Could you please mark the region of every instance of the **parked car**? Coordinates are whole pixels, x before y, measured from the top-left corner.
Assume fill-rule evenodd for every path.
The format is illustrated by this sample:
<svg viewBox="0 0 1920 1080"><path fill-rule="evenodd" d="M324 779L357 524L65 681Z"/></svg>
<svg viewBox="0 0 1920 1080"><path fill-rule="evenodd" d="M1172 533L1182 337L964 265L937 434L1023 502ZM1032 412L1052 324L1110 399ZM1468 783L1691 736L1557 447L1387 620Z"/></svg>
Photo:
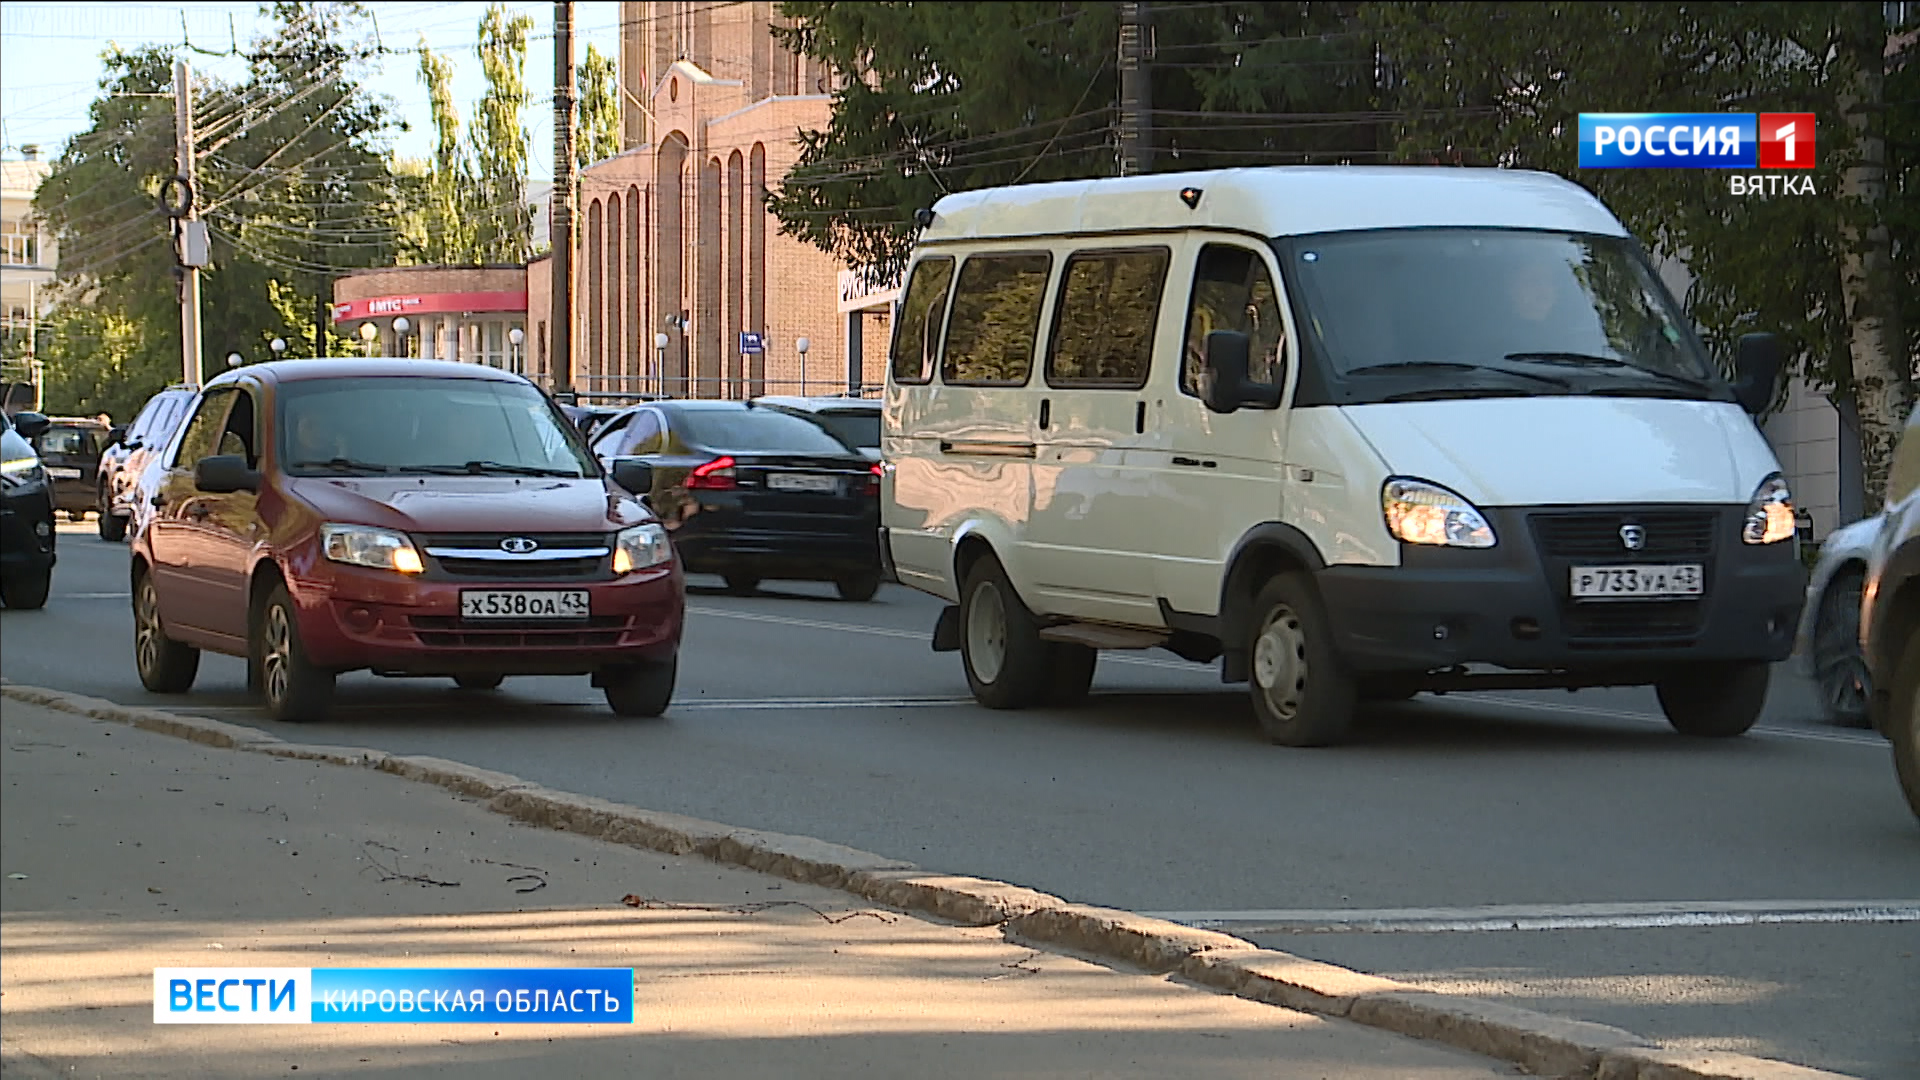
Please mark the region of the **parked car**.
<svg viewBox="0 0 1920 1080"><path fill-rule="evenodd" d="M96 419L58 417L51 419L49 429L33 442L53 485L56 507L73 521L82 521L87 512L98 508L97 481L102 450L110 428Z"/></svg>
<svg viewBox="0 0 1920 1080"><path fill-rule="evenodd" d="M157 461L186 416L197 394L192 388L178 385L166 388L149 399L119 439L110 429L107 449L103 451L99 464L97 488L98 528L101 539L120 542L145 515L149 506L135 501L136 490L142 473Z"/></svg>
<svg viewBox="0 0 1920 1080"><path fill-rule="evenodd" d="M1891 742L1898 781L1915 816L1920 819L1920 408L1910 413L1890 470L1885 506L1886 523L1879 533L1868 563L1866 593L1870 599L1862 614L1863 646L1873 681L1872 722Z"/></svg>
<svg viewBox="0 0 1920 1080"><path fill-rule="evenodd" d="M1803 670L1816 686L1829 721L1849 727L1868 727L1871 681L1861 646L1860 621L1868 559L1885 519L1881 514L1832 531L1823 543L1811 574L1796 638L1795 654Z"/></svg>
<svg viewBox="0 0 1920 1080"><path fill-rule="evenodd" d="M1772 664L1789 656L1808 576L1795 551L1795 512L1781 466L1752 419L1773 395L1785 355L1777 336L1751 333L1736 343L1737 381L1724 380L1636 239L1593 194L1558 176L1513 169L1270 167L1032 184L943 196L917 238L890 346L882 534L901 582L945 600L932 646L958 653L977 701L1012 709L1084 696L1100 649L1164 648L1194 662L1221 660L1223 681L1250 683L1252 709L1271 742L1306 747L1342 741L1360 700L1439 690L1650 685L1677 733L1726 739L1748 732L1764 708Z"/></svg>
<svg viewBox="0 0 1920 1080"><path fill-rule="evenodd" d="M882 460L881 443L883 403L877 400L850 396L808 397L768 395L755 399L756 405L788 412L813 421L873 461Z"/></svg>
<svg viewBox="0 0 1920 1080"><path fill-rule="evenodd" d="M595 454L611 467L625 461L645 462L652 469L651 505L665 524L688 571L721 575L735 593L751 593L766 579L832 581L843 599L866 602L875 595L884 576L878 539L878 466L814 423L782 411L730 400L659 401L631 409L602 427L593 444Z"/></svg>
<svg viewBox="0 0 1920 1080"><path fill-rule="evenodd" d="M41 414L24 410L9 417L0 410L0 600L13 609L36 609L44 606L50 593L53 570L57 561L54 498L49 478L31 443L48 429L50 421Z"/></svg>
<svg viewBox="0 0 1920 1080"><path fill-rule="evenodd" d="M666 532L634 493L651 483L645 465L626 462L612 478L600 468L564 415L527 379L480 365L424 360L318 359L270 362L232 370L209 382L163 464L153 520L132 538L132 582L137 666L143 685L157 693L185 693L195 680L201 649L247 658L250 684L280 721L318 720L327 713L337 674L361 668L385 675L450 677L464 689L491 689L513 674L588 675L620 716L654 716L667 709L673 690L684 609L683 577Z"/></svg>
<svg viewBox="0 0 1920 1080"><path fill-rule="evenodd" d="M562 405L561 409L580 431L583 436L591 436L597 428L607 420L623 411L623 407Z"/></svg>

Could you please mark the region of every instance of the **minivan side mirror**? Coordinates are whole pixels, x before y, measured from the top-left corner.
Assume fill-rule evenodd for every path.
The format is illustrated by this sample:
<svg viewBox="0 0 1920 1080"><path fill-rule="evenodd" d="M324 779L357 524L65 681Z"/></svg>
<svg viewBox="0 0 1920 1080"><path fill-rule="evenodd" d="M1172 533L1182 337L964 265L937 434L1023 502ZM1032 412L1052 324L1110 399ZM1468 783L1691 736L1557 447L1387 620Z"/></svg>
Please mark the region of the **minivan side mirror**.
<svg viewBox="0 0 1920 1080"><path fill-rule="evenodd" d="M108 448L123 443L127 437L128 425L115 425L109 429L103 448Z"/></svg>
<svg viewBox="0 0 1920 1080"><path fill-rule="evenodd" d="M653 483L653 469L649 463L631 458L622 458L612 462L611 475L617 485L637 497L645 497L651 494Z"/></svg>
<svg viewBox="0 0 1920 1080"><path fill-rule="evenodd" d="M218 455L201 459L194 468L194 480L196 488L209 494L224 494L242 491L258 491L262 477L257 471L249 467L244 457L237 455Z"/></svg>
<svg viewBox="0 0 1920 1080"><path fill-rule="evenodd" d="M1757 418L1772 401L1785 359L1784 345L1779 337L1770 333L1749 333L1738 339L1735 360L1736 378L1733 389L1736 399L1745 411Z"/></svg>
<svg viewBox="0 0 1920 1080"><path fill-rule="evenodd" d="M43 414L30 411L22 411L13 415L12 422L17 432L25 439L30 441L43 435L51 428L51 420Z"/></svg>
<svg viewBox="0 0 1920 1080"><path fill-rule="evenodd" d="M1204 364L1206 372L1204 403L1212 412L1231 413L1244 406L1271 408L1279 406L1281 394L1280 387L1249 383L1251 341L1246 333L1222 330L1209 333L1206 338Z"/></svg>

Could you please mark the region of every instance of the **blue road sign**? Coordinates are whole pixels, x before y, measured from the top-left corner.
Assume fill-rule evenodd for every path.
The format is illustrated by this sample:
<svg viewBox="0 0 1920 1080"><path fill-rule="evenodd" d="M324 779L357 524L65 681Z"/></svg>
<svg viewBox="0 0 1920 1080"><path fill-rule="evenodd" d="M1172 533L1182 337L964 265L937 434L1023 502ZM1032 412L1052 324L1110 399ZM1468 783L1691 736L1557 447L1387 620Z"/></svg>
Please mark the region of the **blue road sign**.
<svg viewBox="0 0 1920 1080"><path fill-rule="evenodd" d="M744 354L759 354L764 352L764 343L762 334L751 332L742 332L739 337L739 351Z"/></svg>

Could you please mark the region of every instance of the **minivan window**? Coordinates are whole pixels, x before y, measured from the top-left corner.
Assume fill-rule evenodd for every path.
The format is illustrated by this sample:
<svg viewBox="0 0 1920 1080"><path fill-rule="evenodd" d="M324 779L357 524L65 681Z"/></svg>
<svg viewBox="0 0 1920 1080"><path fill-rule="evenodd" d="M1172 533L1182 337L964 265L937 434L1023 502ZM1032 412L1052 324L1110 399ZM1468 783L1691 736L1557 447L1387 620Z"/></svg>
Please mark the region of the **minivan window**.
<svg viewBox="0 0 1920 1080"><path fill-rule="evenodd" d="M811 419L846 444L858 448L878 449L881 444L881 413L876 410L823 411L812 414Z"/></svg>
<svg viewBox="0 0 1920 1080"><path fill-rule="evenodd" d="M713 450L745 452L790 452L828 454L847 454L852 449L815 424L775 409L690 409L678 412L672 422L685 441Z"/></svg>
<svg viewBox="0 0 1920 1080"><path fill-rule="evenodd" d="M891 349L890 363L895 382L909 384L924 383L930 380L946 307L947 296L953 275L953 259L949 257L932 257L921 260L914 268L901 307Z"/></svg>
<svg viewBox="0 0 1920 1080"><path fill-rule="evenodd" d="M1289 273L1296 282L1320 350L1335 373L1349 374L1392 364L1394 373L1419 365L1513 368L1549 376L1585 367L1592 374L1647 383L1645 373L1700 381L1703 392L1714 373L1652 269L1626 238L1525 230L1447 228L1353 232L1295 238L1290 242ZM1652 384L1672 389L1672 381Z"/></svg>
<svg viewBox="0 0 1920 1080"><path fill-rule="evenodd" d="M962 265L951 307L942 362L942 380L951 385L1023 386L1029 378L1040 313L1051 265L1050 253L1029 254L972 256Z"/></svg>
<svg viewBox="0 0 1920 1080"><path fill-rule="evenodd" d="M87 455L95 452L93 433L88 429L73 427L56 427L51 428L38 441L38 451L44 454L66 454Z"/></svg>
<svg viewBox="0 0 1920 1080"><path fill-rule="evenodd" d="M1166 247L1147 250L1080 252L1070 257L1063 273L1047 365L1047 381L1050 386L1136 389L1146 384L1151 366L1154 338L1170 254Z"/></svg>
<svg viewBox="0 0 1920 1080"><path fill-rule="evenodd" d="M538 389L526 383L463 378L461 377L352 377L282 383L277 392L279 419L276 447L282 469L294 476L476 474L588 477L599 474L576 429Z"/></svg>
<svg viewBox="0 0 1920 1080"><path fill-rule="evenodd" d="M1273 279L1262 256L1248 248L1223 244L1209 244L1202 248L1196 267L1183 354L1181 390L1197 397L1204 366L1206 337L1214 331L1236 331L1250 336L1248 381L1264 385L1274 385L1284 376L1286 329Z"/></svg>

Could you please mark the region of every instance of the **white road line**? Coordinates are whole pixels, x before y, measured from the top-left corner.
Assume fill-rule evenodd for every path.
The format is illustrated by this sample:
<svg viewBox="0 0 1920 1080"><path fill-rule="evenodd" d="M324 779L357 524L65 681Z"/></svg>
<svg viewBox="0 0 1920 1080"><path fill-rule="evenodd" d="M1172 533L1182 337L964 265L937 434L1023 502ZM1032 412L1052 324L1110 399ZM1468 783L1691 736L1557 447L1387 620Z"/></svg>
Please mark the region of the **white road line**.
<svg viewBox="0 0 1920 1080"><path fill-rule="evenodd" d="M1628 929L1796 924L1920 923L1920 900L1864 900L1860 901L1665 901L1630 903L1584 903L1553 905L1498 905L1456 908L1334 909L1150 912L1149 916L1200 928L1229 930L1242 934L1264 932L1414 932L1418 933L1588 929Z"/></svg>
<svg viewBox="0 0 1920 1080"><path fill-rule="evenodd" d="M1489 696L1470 699L1522 710L1626 720L1664 726L1667 722L1663 716ZM1764 735L1799 740L1876 747L1885 747L1885 740L1877 736L1858 735L1814 730L1785 728L1758 724L1752 731Z"/></svg>

